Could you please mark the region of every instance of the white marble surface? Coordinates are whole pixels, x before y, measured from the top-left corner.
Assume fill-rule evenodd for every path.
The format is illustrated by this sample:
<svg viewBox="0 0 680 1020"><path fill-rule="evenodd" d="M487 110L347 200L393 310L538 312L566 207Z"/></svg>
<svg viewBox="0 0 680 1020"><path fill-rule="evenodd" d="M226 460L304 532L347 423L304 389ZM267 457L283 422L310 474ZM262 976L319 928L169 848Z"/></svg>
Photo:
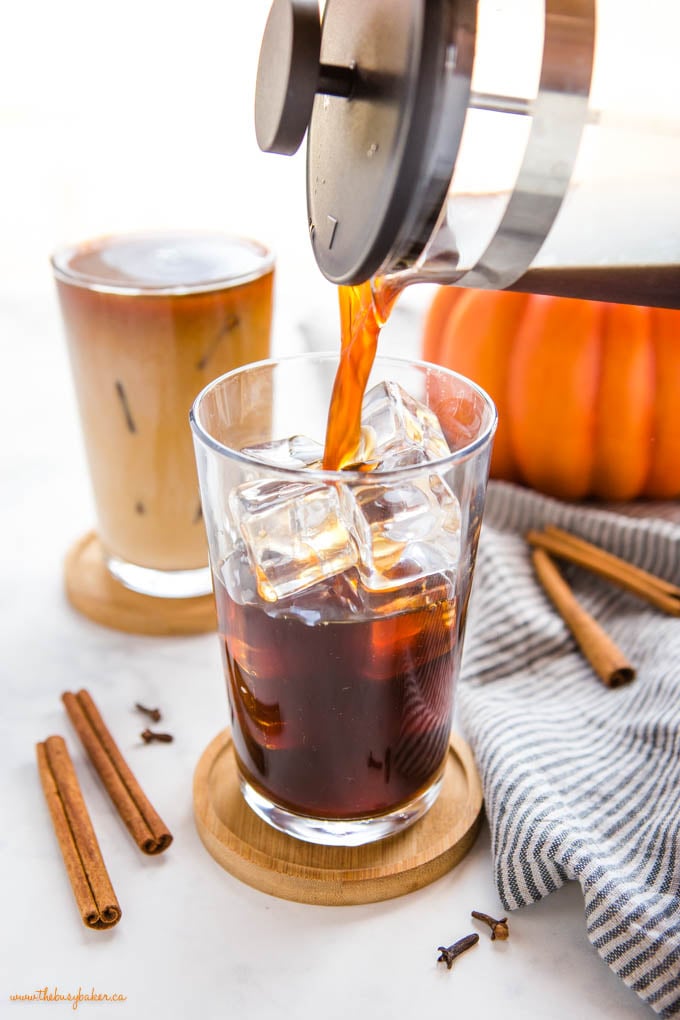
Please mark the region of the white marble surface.
<svg viewBox="0 0 680 1020"><path fill-rule="evenodd" d="M247 887L221 870L201 845L192 822L191 774L204 747L226 723L226 700L215 636L163 640L125 635L94 625L71 610L61 591L61 565L64 551L92 522L91 503L56 306L49 289L37 289L33 300L15 301L5 294L0 305L0 334L3 338L2 433L4 473L2 587L4 710L0 724L5 824L0 839L3 894L1 1015L20 1015L27 1005L8 1002L8 996L45 988L121 993L128 998L118 1005L81 1003L80 1012L141 1018L149 1015L268 1018L284 1009L297 1019L354 1016L371 1019L413 1015L561 1019L575 1015L595 1020L641 1017L651 1012L609 972L586 941L579 887L568 887L541 903L512 914L510 942L495 945L485 938L449 972L436 962L436 947L475 929L469 910L499 911L486 827L463 864L430 887L390 902L357 907L321 908L278 900ZM123 911L122 923L108 933L86 931L75 909L37 777L33 744L53 732L66 736ZM137 776L175 835L175 843L161 859L144 859L127 834L90 767L61 707L60 692L84 686L92 691ZM137 736L143 726L132 707L136 700L163 707L165 724L177 737L172 745L143 745ZM279 307L282 336L292 343L295 333L284 301ZM394 322L413 326L417 310L409 309Z"/></svg>
<svg viewBox="0 0 680 1020"><path fill-rule="evenodd" d="M13 8L5 22L0 77L0 126L4 153L0 194L0 389L2 620L0 747L2 775L0 1017L33 1015L38 1008L8 1000L41 988L123 994L121 1004L81 1004L77 1015L264 1020L284 1012L297 1019L354 1017L373 1020L410 1016L561 1020L632 1020L651 1012L609 972L586 941L580 890L572 886L512 916L509 943L482 941L450 971L436 963L436 947L475 929L469 910L499 911L486 828L461 866L429 887L391 902L358 907L320 908L279 900L253 890L223 872L202 847L192 821L191 776L202 750L227 721L226 699L215 636L166 640L128 636L99 627L71 611L62 593L62 559L70 544L93 524L93 512L67 361L46 259L60 240L146 226L220 226L268 239L280 256L275 350L335 341L335 291L320 278L306 244L302 157L289 161L257 154L250 127L250 85L268 0L236 5L197 0L192 6L121 0L112 13L77 0L49 6L36 0ZM76 911L38 781L33 745L53 732L66 736L123 912L122 922L108 933L85 930ZM85 758L59 701L62 690L90 688L140 781L176 836L172 848L160 859L145 859L129 838ZM162 707L174 744L144 746L137 736L142 726L132 707L137 700ZM423 298L412 297L385 342L394 351L412 345ZM44 1006L40 1016L66 1016L69 1005Z"/></svg>

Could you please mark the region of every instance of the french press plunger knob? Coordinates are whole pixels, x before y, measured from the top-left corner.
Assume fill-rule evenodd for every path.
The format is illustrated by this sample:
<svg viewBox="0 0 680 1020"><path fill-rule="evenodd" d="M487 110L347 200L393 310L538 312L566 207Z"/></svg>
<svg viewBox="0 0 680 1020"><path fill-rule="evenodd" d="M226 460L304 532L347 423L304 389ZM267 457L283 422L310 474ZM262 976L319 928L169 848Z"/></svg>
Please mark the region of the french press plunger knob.
<svg viewBox="0 0 680 1020"><path fill-rule="evenodd" d="M294 154L301 144L311 117L315 95L319 93L347 98L351 94L355 80L354 67L321 63L321 32L318 3L314 0L274 0L267 22L260 53L255 103L255 124L257 141L263 151L288 155Z"/></svg>

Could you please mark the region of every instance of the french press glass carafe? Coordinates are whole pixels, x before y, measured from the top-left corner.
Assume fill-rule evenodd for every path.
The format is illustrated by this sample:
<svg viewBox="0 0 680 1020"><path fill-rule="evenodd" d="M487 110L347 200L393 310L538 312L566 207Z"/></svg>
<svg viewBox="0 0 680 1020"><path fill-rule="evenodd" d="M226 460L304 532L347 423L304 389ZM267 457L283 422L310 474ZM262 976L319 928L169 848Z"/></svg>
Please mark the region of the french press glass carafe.
<svg viewBox="0 0 680 1020"><path fill-rule="evenodd" d="M345 285L380 276L495 289L511 289L680 308L680 62L677 58L680 5L658 0L500 0L326 0L321 24L317 0L274 0L263 41L256 98L256 132L261 149L294 153L307 130L307 195L310 236L317 262L327 279Z"/></svg>

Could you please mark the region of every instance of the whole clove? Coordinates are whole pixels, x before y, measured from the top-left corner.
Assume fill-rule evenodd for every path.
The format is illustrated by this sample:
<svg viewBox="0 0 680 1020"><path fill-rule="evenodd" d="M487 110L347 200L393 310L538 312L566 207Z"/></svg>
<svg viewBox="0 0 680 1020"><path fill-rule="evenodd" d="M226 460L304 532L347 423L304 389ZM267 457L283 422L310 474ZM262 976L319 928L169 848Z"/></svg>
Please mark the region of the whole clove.
<svg viewBox="0 0 680 1020"><path fill-rule="evenodd" d="M162 716L159 708L148 708L137 702L134 707L140 712L148 716L152 721L156 722L161 721Z"/></svg>
<svg viewBox="0 0 680 1020"><path fill-rule="evenodd" d="M235 314L231 314L224 323L212 342L202 356L196 363L196 369L203 372L222 341L227 335L239 326L240 320Z"/></svg>
<svg viewBox="0 0 680 1020"><path fill-rule="evenodd" d="M456 958L473 946L479 941L479 935L475 933L466 936L460 939L448 947L438 946L437 951L441 954L438 958L437 962L445 962L450 971Z"/></svg>
<svg viewBox="0 0 680 1020"><path fill-rule="evenodd" d="M137 432L136 425L130 409L126 391L121 380L115 381L115 387L122 409L128 431L133 434Z"/></svg>
<svg viewBox="0 0 680 1020"><path fill-rule="evenodd" d="M148 744L154 742L159 742L168 743L173 741L173 736L168 733L161 733L153 731L147 728L140 735L143 741Z"/></svg>
<svg viewBox="0 0 680 1020"><path fill-rule="evenodd" d="M471 916L487 924L491 930L491 940L506 940L509 936L509 928L506 916L500 919L496 919L483 912L472 910Z"/></svg>

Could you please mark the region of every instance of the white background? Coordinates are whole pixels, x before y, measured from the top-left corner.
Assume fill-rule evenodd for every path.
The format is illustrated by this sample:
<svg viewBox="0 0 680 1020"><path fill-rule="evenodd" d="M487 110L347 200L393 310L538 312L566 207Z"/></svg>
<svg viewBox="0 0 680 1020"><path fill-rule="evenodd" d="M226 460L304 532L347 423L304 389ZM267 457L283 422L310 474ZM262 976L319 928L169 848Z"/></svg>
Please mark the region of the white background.
<svg viewBox="0 0 680 1020"><path fill-rule="evenodd" d="M255 236L270 244L279 256L281 282L287 293L326 292L307 242L303 150L294 159L262 154L256 145L252 120L254 85L260 39L269 7L267 0L192 0L120 0L113 2L25 0L6 9L0 39L0 130L2 141L0 219L2 223L0 278L10 294L47 284L47 255L56 244L108 232L160 227L212 227Z"/></svg>

